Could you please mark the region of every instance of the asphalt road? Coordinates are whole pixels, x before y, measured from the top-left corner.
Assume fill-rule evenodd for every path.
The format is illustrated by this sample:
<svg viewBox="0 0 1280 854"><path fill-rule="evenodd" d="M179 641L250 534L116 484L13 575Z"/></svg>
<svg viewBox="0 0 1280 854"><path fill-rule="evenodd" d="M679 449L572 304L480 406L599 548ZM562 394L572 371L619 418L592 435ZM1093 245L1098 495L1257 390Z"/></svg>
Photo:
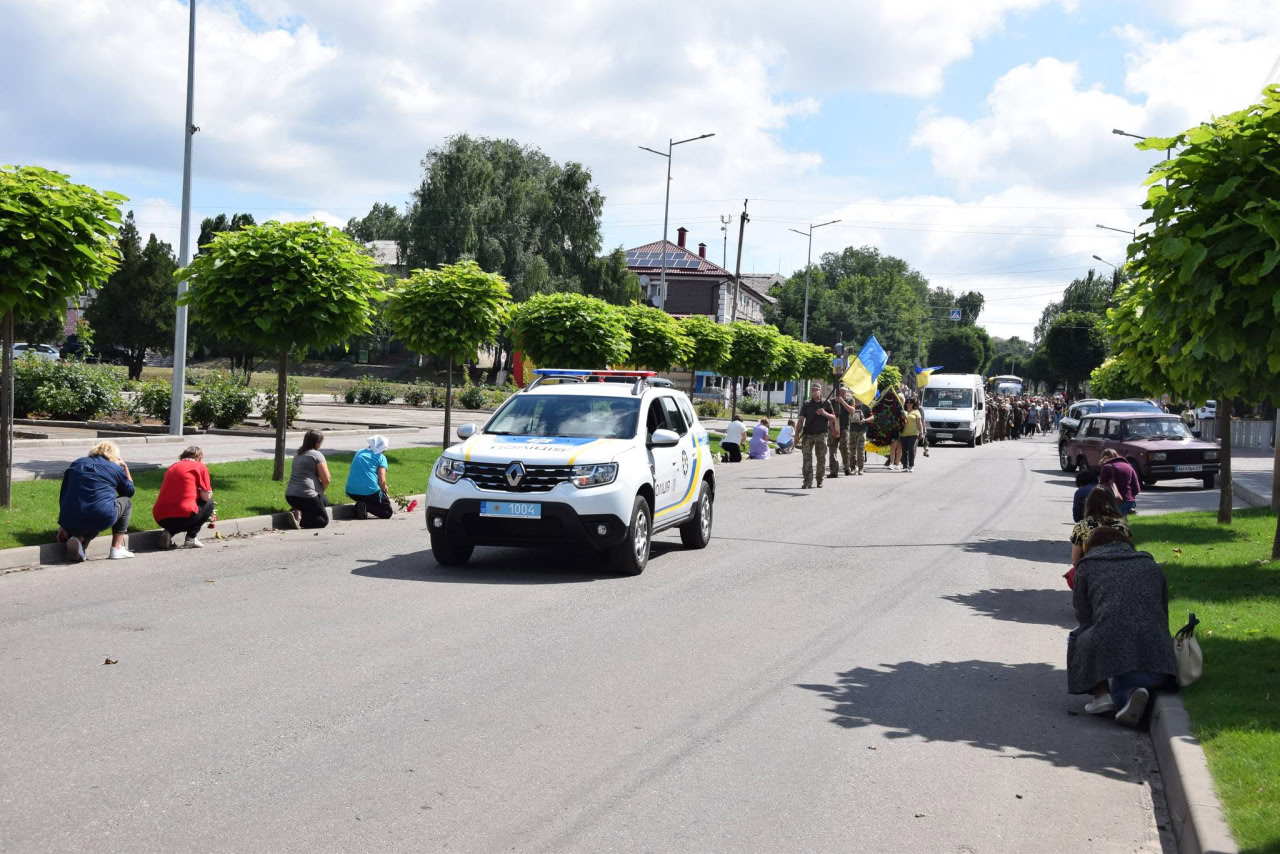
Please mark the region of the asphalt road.
<svg viewBox="0 0 1280 854"><path fill-rule="evenodd" d="M312 851L1153 852L1170 849L1159 828L1160 781L1147 736L1077 713L1085 700L1065 695L1065 631L1074 623L1065 584L1071 489L1048 441L937 448L911 475L880 469L801 492L798 455L722 468L713 543L693 553L665 533L642 577L614 578L600 564L564 554L481 549L466 569L439 569L430 557L420 515L212 544L205 549L0 576L0 756L0 849L7 851Z"/></svg>

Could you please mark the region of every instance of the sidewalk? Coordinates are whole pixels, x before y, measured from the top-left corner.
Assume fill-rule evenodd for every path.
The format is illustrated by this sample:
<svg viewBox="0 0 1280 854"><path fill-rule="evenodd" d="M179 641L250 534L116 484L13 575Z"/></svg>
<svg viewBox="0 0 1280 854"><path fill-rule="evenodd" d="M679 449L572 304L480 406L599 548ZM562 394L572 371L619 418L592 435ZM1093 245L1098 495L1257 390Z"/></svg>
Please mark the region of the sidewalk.
<svg viewBox="0 0 1280 854"><path fill-rule="evenodd" d="M183 448L189 444L199 445L204 451L204 462L213 463L258 459L272 459L274 455L274 439L267 437L244 437L207 434L192 436L186 441L132 444L121 444L121 452L132 470L141 470L166 467L177 459ZM86 454L96 439L88 439L81 445L46 447L14 447L13 481L59 478L72 461ZM440 446L440 428L386 434L393 448L412 446ZM367 434L348 435L327 437L322 449L326 452L353 452L366 446L365 437L380 431L371 429ZM290 435L290 444L294 444L295 436Z"/></svg>
<svg viewBox="0 0 1280 854"><path fill-rule="evenodd" d="M1272 499L1272 491L1274 456L1270 451L1232 451L1232 471L1233 487L1236 497L1256 506L1269 506Z"/></svg>

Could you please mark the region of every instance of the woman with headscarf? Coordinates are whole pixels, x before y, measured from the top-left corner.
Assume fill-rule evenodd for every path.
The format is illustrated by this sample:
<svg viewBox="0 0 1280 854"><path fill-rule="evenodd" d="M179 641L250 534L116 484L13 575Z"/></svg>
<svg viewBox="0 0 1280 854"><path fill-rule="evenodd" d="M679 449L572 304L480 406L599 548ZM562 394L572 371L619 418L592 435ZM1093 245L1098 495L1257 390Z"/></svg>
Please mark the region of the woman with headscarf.
<svg viewBox="0 0 1280 854"><path fill-rule="evenodd" d="M135 555L125 546L125 537L130 522L134 484L116 442L102 441L93 447L87 456L75 460L64 473L60 490L58 540L64 542L69 560L79 562L86 560L85 548L92 539L106 528L111 528L112 538L109 559L131 559Z"/></svg>
<svg viewBox="0 0 1280 854"><path fill-rule="evenodd" d="M370 514L378 518L389 519L393 513L386 479L388 463L384 453L389 444L386 438L376 434L367 440L367 447L357 452L352 460L345 488L347 495L355 502L355 514L357 519L367 519Z"/></svg>

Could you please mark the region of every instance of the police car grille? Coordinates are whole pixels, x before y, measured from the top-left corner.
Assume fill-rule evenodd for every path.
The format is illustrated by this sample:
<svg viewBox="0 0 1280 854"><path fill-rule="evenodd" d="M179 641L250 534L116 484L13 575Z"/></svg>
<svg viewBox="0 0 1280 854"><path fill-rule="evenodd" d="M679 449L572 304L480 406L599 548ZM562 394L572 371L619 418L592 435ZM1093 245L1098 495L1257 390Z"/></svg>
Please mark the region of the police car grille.
<svg viewBox="0 0 1280 854"><path fill-rule="evenodd" d="M516 493L547 492L570 477L571 469L566 466L525 465L525 476L518 486L513 487L507 482L506 471L510 464L478 463L467 462L465 466L466 476L472 480L478 488L486 490Z"/></svg>

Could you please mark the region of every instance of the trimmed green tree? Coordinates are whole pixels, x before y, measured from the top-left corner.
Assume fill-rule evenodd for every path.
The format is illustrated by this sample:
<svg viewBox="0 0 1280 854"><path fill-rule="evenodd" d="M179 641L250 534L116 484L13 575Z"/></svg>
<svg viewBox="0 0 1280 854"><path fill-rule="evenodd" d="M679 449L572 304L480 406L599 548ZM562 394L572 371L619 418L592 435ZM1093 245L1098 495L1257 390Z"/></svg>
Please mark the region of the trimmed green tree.
<svg viewBox="0 0 1280 854"><path fill-rule="evenodd" d="M600 369L628 363L630 352L630 338L622 309L595 298L572 293L537 294L511 310L510 330L516 347L538 366L572 369Z"/></svg>
<svg viewBox="0 0 1280 854"><path fill-rule="evenodd" d="M782 355L783 339L776 327L737 321L730 325L733 335L730 365L733 375L763 380L772 376ZM731 391L731 416L736 415L737 395L737 383L735 379Z"/></svg>
<svg viewBox="0 0 1280 854"><path fill-rule="evenodd" d="M432 270L417 270L392 291L383 315L393 334L414 350L448 360L445 399L444 447L450 444L453 365L475 360L478 348L494 340L506 323L511 299L507 284L500 274L484 272L476 262L469 260Z"/></svg>
<svg viewBox="0 0 1280 854"><path fill-rule="evenodd" d="M1280 84L1266 87L1261 102L1169 138L1148 138L1136 147L1157 152L1179 147L1178 155L1153 167L1147 182L1149 219L1130 247L1128 269L1136 278L1121 291L1119 308L1110 316L1110 326L1117 348L1131 348L1149 357L1125 359L1149 383L1166 378L1174 394L1194 400L1218 399L1222 467L1219 522L1231 520L1230 443L1230 401L1237 396L1253 401L1273 388L1280 370L1280 171ZM1272 554L1280 558L1280 523Z"/></svg>
<svg viewBox="0 0 1280 854"><path fill-rule="evenodd" d="M71 183L68 176L38 167L1 166L0 171L0 315L3 319L3 351L0 372L0 507L11 507L14 315L26 318L46 312L65 311L66 301L105 281L115 267L118 255L111 242L120 221L118 206L127 197Z"/></svg>
<svg viewBox="0 0 1280 854"><path fill-rule="evenodd" d="M1103 363L1107 350L1106 336L1100 318L1095 313L1075 311L1060 314L1051 324L1045 338L1045 346L1051 372L1067 382L1069 391L1073 398L1080 383L1089 378L1092 371Z"/></svg>
<svg viewBox="0 0 1280 854"><path fill-rule="evenodd" d="M277 400L287 400L289 352L324 348L345 343L350 338L368 332L382 277L359 245L337 229L318 222L271 222L217 234L176 278L190 281L190 289L183 298L194 316L224 338L247 343L257 350L278 353ZM286 418L278 418L276 426L274 480L284 479Z"/></svg>
<svg viewBox="0 0 1280 854"><path fill-rule="evenodd" d="M1097 398L1116 399L1142 396L1144 390L1140 384L1133 379L1125 362L1117 357L1110 357L1090 373L1089 381L1091 394Z"/></svg>
<svg viewBox="0 0 1280 854"><path fill-rule="evenodd" d="M686 360L686 364L693 370L718 372L730 361L733 339L732 329L728 325L716 323L711 317L704 315L691 315L680 321L680 325L693 343L693 350Z"/></svg>
<svg viewBox="0 0 1280 854"><path fill-rule="evenodd" d="M694 343L678 320L660 309L634 303L622 308L630 338L630 363L635 367L658 371L665 371L676 365L685 366L694 349Z"/></svg>

